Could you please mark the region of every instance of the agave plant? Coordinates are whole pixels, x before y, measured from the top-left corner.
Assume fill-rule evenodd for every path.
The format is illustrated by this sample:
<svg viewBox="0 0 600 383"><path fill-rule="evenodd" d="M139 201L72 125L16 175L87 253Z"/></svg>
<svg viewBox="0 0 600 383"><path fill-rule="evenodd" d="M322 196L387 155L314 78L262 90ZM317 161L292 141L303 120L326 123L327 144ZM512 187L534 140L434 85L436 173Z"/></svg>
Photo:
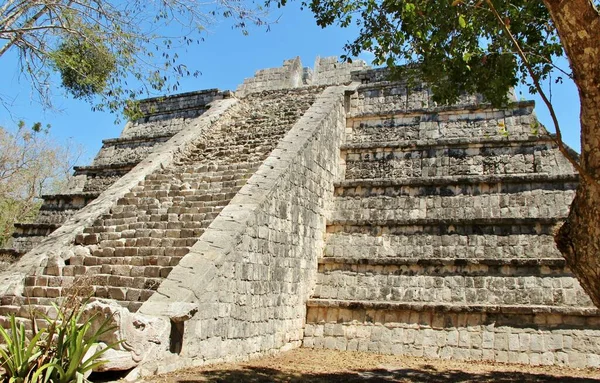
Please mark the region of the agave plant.
<svg viewBox="0 0 600 383"><path fill-rule="evenodd" d="M11 313L9 320L10 329L8 331L0 326L0 334L4 342L0 349L0 366L5 370L1 381L12 383L19 383L32 381L32 377L38 365L38 359L43 353L39 343L46 330L40 330L33 336L31 340L27 339L25 327L23 323L18 323L17 319Z"/></svg>
<svg viewBox="0 0 600 383"><path fill-rule="evenodd" d="M40 382L66 383L75 382L79 383L87 381L86 376L97 367L105 363L101 358L106 351L118 345L122 341L109 344L104 348L98 349L101 337L115 328L111 324L111 317L106 318L96 331L91 331L93 323L97 318L96 314L81 323L81 319L84 312L84 305L66 314L64 309L53 304L57 312L57 317L54 319L44 315L47 325L46 343L42 357L45 361L32 376L32 382Z"/></svg>
<svg viewBox="0 0 600 383"><path fill-rule="evenodd" d="M4 343L0 348L0 367L4 369L4 374L0 376L0 382L5 383L79 383L88 382L87 377L95 368L107 362L101 358L107 351L123 341L117 342L100 347L100 341L103 335L115 329L111 325L112 317L105 318L97 329L93 326L95 321L100 319L95 315L83 320L86 300L67 299L67 303L60 306L53 304L56 314L55 318L39 312L31 312L31 319L33 327L32 338L28 339L24 324L11 315L9 319L10 328L6 330L0 326L0 335ZM46 321L46 328L36 331L36 316L40 316Z"/></svg>

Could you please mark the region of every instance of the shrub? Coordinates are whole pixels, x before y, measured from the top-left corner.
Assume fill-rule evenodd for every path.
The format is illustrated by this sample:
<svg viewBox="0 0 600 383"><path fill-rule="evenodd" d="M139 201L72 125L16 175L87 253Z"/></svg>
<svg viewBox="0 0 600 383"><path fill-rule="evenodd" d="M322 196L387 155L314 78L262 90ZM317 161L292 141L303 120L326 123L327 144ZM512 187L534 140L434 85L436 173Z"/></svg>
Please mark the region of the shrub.
<svg viewBox="0 0 600 383"><path fill-rule="evenodd" d="M102 355L108 350L116 346L119 342L108 345L100 350L99 346L101 337L108 332L113 331L114 327L110 325L112 317L105 318L97 331L90 331L97 317L93 316L82 322L82 317L87 300L76 304L76 308L71 304L53 305L57 313L55 318L40 313L31 315L33 337L27 340L25 326L13 316L10 317L10 331L0 328L0 332L5 343L0 349L0 366L6 369L1 382L13 383L46 382L60 383L81 382L87 381L86 374L107 361L101 359ZM37 331L35 323L38 315L42 317L46 323L46 328Z"/></svg>

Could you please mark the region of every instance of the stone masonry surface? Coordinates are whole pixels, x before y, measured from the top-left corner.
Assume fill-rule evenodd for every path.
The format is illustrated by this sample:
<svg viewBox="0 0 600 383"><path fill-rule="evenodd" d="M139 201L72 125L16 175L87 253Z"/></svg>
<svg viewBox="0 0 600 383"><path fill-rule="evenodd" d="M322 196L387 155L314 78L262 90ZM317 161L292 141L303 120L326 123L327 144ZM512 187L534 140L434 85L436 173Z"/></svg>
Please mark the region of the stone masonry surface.
<svg viewBox="0 0 600 383"><path fill-rule="evenodd" d="M191 144L166 168L149 175L114 205L108 214L103 215L76 237L74 252L63 267L47 266L42 275L28 277L25 282L25 295L31 300L44 304L46 298L59 298L67 285L79 276L87 276L95 297L113 299L134 313L151 296L172 269L189 250L223 208L244 184L293 124L311 104L319 89L309 88L301 91L274 91L253 94L234 107L213 129Z"/></svg>
<svg viewBox="0 0 600 383"><path fill-rule="evenodd" d="M91 166L76 167L74 177L75 183L67 186L66 190L59 194L43 196L44 201L38 217L30 224L21 224L17 226L14 238L10 244L20 255L30 250L74 213L85 206L151 153L155 146L163 143L186 126L188 121L205 113L211 101L224 98L225 94L215 89L205 91L188 93L175 96L144 100L139 107L145 114L144 118L127 123L120 138L103 140L103 145L96 156ZM47 226L50 222L54 226Z"/></svg>
<svg viewBox="0 0 600 383"><path fill-rule="evenodd" d="M133 369L129 378L214 362L240 360L300 346L414 355L441 358L600 368L600 314L580 287L553 243L553 232L566 216L579 178L535 117L532 102L515 102L503 109L494 109L477 95L463 95L456 105L436 105L426 84L389 80L387 69L369 69L363 62L339 63L335 58L317 58L313 71L295 58L278 68L262 70L239 86L236 93L208 90L142 101L143 117L127 124L119 138L107 139L91 166L80 166L68 192L47 197L37 222L19 226L21 251L34 247L0 279L0 323L9 314L28 316L27 302L51 315L50 303L58 301L73 281L84 276L92 285L98 310L120 311L119 334L130 334L129 347L120 350L110 368Z"/></svg>
<svg viewBox="0 0 600 383"><path fill-rule="evenodd" d="M533 364L552 364L586 367L600 367L600 315L564 263L552 240L553 228L565 218L577 185L577 175L537 122L530 103L520 102L505 110L492 109L475 96L465 96L458 105L446 107L433 104L426 86L407 88L404 83L379 82L381 70L352 74L364 83L351 97L346 124L347 141L341 148L341 166L345 180L336 183L335 196L328 220L325 248L319 264L315 291L309 301L303 345L309 347L405 354L435 358L478 360Z"/></svg>
<svg viewBox="0 0 600 383"><path fill-rule="evenodd" d="M316 258L322 250L326 208L338 170L337 159L343 134L344 88L333 87L326 90L284 138L259 169L209 227L190 252L171 273L155 295L140 308L141 313L159 312L178 302L196 302L201 309L197 315L185 324L185 335L181 354L177 355L161 350L142 365L142 373L146 374L222 360L232 360L271 352L299 345L302 340L302 330L306 313L305 304L314 283Z"/></svg>

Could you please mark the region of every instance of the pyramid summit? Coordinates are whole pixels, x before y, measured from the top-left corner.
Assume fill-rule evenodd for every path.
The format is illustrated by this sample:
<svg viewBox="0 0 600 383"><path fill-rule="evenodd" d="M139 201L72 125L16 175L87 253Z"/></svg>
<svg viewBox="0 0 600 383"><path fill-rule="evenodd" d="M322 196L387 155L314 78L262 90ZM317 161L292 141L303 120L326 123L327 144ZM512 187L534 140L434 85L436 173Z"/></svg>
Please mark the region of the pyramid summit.
<svg viewBox="0 0 600 383"><path fill-rule="evenodd" d="M75 167L75 179L67 193L47 196L35 223L17 225L12 252L22 255L0 278L0 320L5 324L10 313L26 319L29 305L52 316L51 302L60 301L78 281L85 280L94 294L89 312L115 313L116 331L106 340L125 339L124 343L107 355L111 361L103 369L131 370L134 377L214 362L239 360L297 347L327 348L452 359L588 367L600 367L600 314L578 283L553 243L553 229L566 218L579 178L535 117L533 101L516 101L503 109L494 108L477 95L464 95L456 105L436 105L426 84L387 80L387 69L372 69L362 62L339 63L337 58L318 58L313 69L304 68L298 58L285 61L283 67L261 70L232 92L213 89L145 100L141 105L144 117L126 124L120 137L106 140L91 165Z"/></svg>

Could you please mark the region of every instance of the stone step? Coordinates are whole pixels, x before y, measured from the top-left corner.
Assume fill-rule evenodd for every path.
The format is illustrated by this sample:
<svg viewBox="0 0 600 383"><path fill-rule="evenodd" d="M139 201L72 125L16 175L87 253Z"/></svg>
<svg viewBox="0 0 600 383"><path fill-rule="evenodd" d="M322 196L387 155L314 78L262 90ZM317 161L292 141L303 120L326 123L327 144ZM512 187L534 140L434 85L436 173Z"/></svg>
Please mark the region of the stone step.
<svg viewBox="0 0 600 383"><path fill-rule="evenodd" d="M68 266L101 266L105 265L116 266L150 266L171 267L176 266L183 257L190 249L186 247L164 248L164 254L160 255L142 255L132 256L119 255L115 256L113 252L112 256L103 248L94 251L95 255L89 256L73 256L66 261L67 265L63 270L63 275ZM148 247L148 253L152 249L156 249L156 247Z"/></svg>
<svg viewBox="0 0 600 383"><path fill-rule="evenodd" d="M35 223L39 224L60 225L63 223L79 209L46 209L43 207L39 210Z"/></svg>
<svg viewBox="0 0 600 383"><path fill-rule="evenodd" d="M0 258L2 258L2 260L0 260L0 262L12 262L17 260L23 253L18 252L18 251L13 248L0 248Z"/></svg>
<svg viewBox="0 0 600 383"><path fill-rule="evenodd" d="M76 208L80 208L87 205L90 202L98 197L100 193L85 193L80 193L56 194L45 194L41 197L44 201L42 207L47 209L56 208L56 209L69 208L75 209Z"/></svg>
<svg viewBox="0 0 600 383"><path fill-rule="evenodd" d="M148 156L148 154L152 152L156 146L160 145L168 140L172 135L160 135L162 136L127 138L107 141L103 141L103 145L92 162L92 166L114 166L118 164L129 164L138 163Z"/></svg>
<svg viewBox="0 0 600 383"><path fill-rule="evenodd" d="M216 171L212 171L202 170L203 167L195 167L191 169L184 169L183 166L178 166L174 172L164 172L152 174L146 177L142 185L151 184L155 181L163 181L170 186L191 182L198 184L243 179L250 173L253 173L259 166L250 166L247 168Z"/></svg>
<svg viewBox="0 0 600 383"><path fill-rule="evenodd" d="M348 316L348 311L364 309L365 310L378 310L400 311L407 310L417 312L454 313L504 314L509 315L561 315L582 318L585 322L573 319L572 325L578 324L584 326L587 321L589 327L596 328L600 327L600 309L593 306L579 307L543 305L530 305L526 306L505 304L489 305L475 304L425 303L360 300L324 299L311 298L307 302L307 307L311 313L307 315L307 323L314 323L325 322L332 323L349 322L356 319ZM370 316L372 322L385 323L389 322L381 315ZM533 321L528 323L543 324L551 324L551 322ZM329 309L333 309L330 316L324 315ZM314 308L328 310L314 310Z"/></svg>
<svg viewBox="0 0 600 383"><path fill-rule="evenodd" d="M143 191L137 188L131 192L137 194L149 190L157 190L180 191L188 192L193 191L200 193L205 192L208 190L230 188L243 186L248 178L254 173L254 169L246 172L229 175L187 177L187 179L155 180L146 180L142 183L143 187Z"/></svg>
<svg viewBox="0 0 600 383"><path fill-rule="evenodd" d="M530 305L569 306L573 307L592 306L592 302L566 267L551 267L547 265L511 265L497 266L480 264L454 265L388 264L384 265L362 264L328 264L319 266L320 271L313 297L325 299L360 300L408 302L495 305L502 304L526 306Z"/></svg>
<svg viewBox="0 0 600 383"><path fill-rule="evenodd" d="M134 277L128 276L96 273L88 276L89 282L88 287L93 296L97 298L105 298L123 302L143 302L149 298L158 288L164 279L160 277L148 277L142 276ZM68 276L43 276L41 277L27 277L25 285L25 296L33 298L42 298L55 299L63 296L63 294L69 294L71 287L76 277ZM42 284L47 282L47 286Z"/></svg>
<svg viewBox="0 0 600 383"><path fill-rule="evenodd" d="M195 177L193 178L227 175L235 174L258 168L262 163L262 161L250 162L232 162L227 164L197 163L188 164L180 161L173 163L172 167L176 167L177 171L176 177ZM150 179L166 177L172 176L163 172L159 172L148 175L145 179Z"/></svg>
<svg viewBox="0 0 600 383"><path fill-rule="evenodd" d="M191 237L185 239L184 243L174 241L182 241L182 239L169 240L169 239L161 240L161 245L172 243L180 246L143 246L153 242L149 241L140 242L138 241L133 242L109 241L104 241L99 243L99 248L94 249L91 254L95 257L136 257L165 256L182 256L189 252L189 248L196 243L199 237Z"/></svg>
<svg viewBox="0 0 600 383"><path fill-rule="evenodd" d="M174 133L167 133L165 134L161 133L156 134L142 136L120 137L105 139L102 140L102 144L107 145L114 146L123 145L127 145L139 143L165 141L172 137L173 137Z"/></svg>
<svg viewBox="0 0 600 383"><path fill-rule="evenodd" d="M426 227L426 231L433 230L443 234L454 233L458 227L465 227L458 232L489 233L493 233L520 234L523 230L523 226L529 225L533 228L538 226L542 227L559 223L565 220L566 216L556 217L524 218L456 218L452 219L418 218L396 219L332 219L328 221L327 232L330 233L342 232L355 233L369 233L376 235L404 232L404 227L412 227L419 231ZM524 230L527 234L532 230Z"/></svg>
<svg viewBox="0 0 600 383"><path fill-rule="evenodd" d="M571 275L564 258L547 258L525 259L520 258L506 259L484 258L404 258L400 257L388 258L363 258L341 257L320 257L318 263L320 272L339 270L341 271L364 272L371 270L378 272L382 270L379 266L390 266L389 270L395 270L394 273L401 274L411 273L415 270L425 271L419 274L438 275L455 274L459 272L465 275L485 275L489 274L522 275ZM395 268L406 265L406 269L400 270Z"/></svg>
<svg viewBox="0 0 600 383"><path fill-rule="evenodd" d="M152 224L161 222L174 224L174 228L182 226L175 223L182 222L187 222L189 227L204 227L195 224L203 221L212 220L217 216L221 209L216 207L212 208L212 212L194 214L188 213L179 214L177 213L168 213L170 207L165 209L167 212L162 214L157 211L138 211L136 216L126 216L129 214L117 214L118 219L111 215L102 217L97 223L105 227L127 225L122 227L122 229L134 229L151 228ZM219 200L221 207L227 205L228 200ZM162 228L168 228L160 225L157 225ZM178 209L175 206L174 210ZM135 224L140 223L140 225Z"/></svg>
<svg viewBox="0 0 600 383"><path fill-rule="evenodd" d="M428 110L393 113L355 115L347 119L347 141L351 143L370 142L400 141L415 142L421 140L444 138L472 139L474 137L484 137L516 139L521 139L535 136L546 133L542 126L538 124L533 113L534 102L518 102L505 109L500 110L492 108L464 109Z"/></svg>
<svg viewBox="0 0 600 383"><path fill-rule="evenodd" d="M44 235L35 236L31 235L21 236L13 232L13 237L10 243L12 247L17 253L22 255L25 254L31 250L47 237L44 233Z"/></svg>
<svg viewBox="0 0 600 383"><path fill-rule="evenodd" d="M162 221L145 221L150 217L139 217L137 222L126 224L111 226L94 226L84 229L83 236L76 239L79 244L94 244L100 241L107 240L114 240L122 238L143 238L147 237L154 238L160 237L161 233L157 233L156 230L164 231L165 230L186 230L188 233L182 233L182 238L199 235L203 233L205 228L210 224L212 215L200 214L196 214L195 217L202 217L202 220ZM99 236L93 236L87 237L86 234L99 234ZM122 235L122 231L128 231Z"/></svg>
<svg viewBox="0 0 600 383"><path fill-rule="evenodd" d="M482 194L503 193L538 189L547 190L576 190L579 178L577 174L529 174L454 176L429 177L427 178L413 177L395 179L385 178L344 180L334 184L336 196L355 196L359 197L377 195L393 196L402 195L445 195L468 194L478 195Z"/></svg>
<svg viewBox="0 0 600 383"><path fill-rule="evenodd" d="M83 191L87 193L101 193L107 189L124 175L131 169L123 169L121 170L109 171L109 172L97 174L93 174L91 173L86 175L85 183L83 187Z"/></svg>
<svg viewBox="0 0 600 383"><path fill-rule="evenodd" d="M122 247L146 245L151 245L155 244L157 239L161 240L161 244L166 244L173 245L174 241L179 240L196 239L203 233L205 228L209 226L212 220L205 220L207 221L195 222L196 228L180 228L168 229L146 228L136 228L128 229L116 227L115 232L103 233L81 234L77 235L75 242L76 245L94 245L99 244L103 246L116 247Z"/></svg>
<svg viewBox="0 0 600 383"><path fill-rule="evenodd" d="M553 235L556 225L552 223L543 225L532 222L531 224L515 225L472 225L454 226L449 222L447 226L442 223L438 225L381 227L367 225L361 226L329 227L324 252L325 257L332 257L350 259L363 259L367 257L373 261L397 258L406 259L422 260L441 258L481 258L502 260L513 259L557 258L562 257L554 244Z"/></svg>
<svg viewBox="0 0 600 383"><path fill-rule="evenodd" d="M420 357L465 360L484 360L503 363L546 364L568 365L572 367L600 367L600 360L597 356L600 342L600 313L597 308L585 307L531 306L460 304L435 304L310 299L307 303L307 316L303 346L353 351L367 351L387 354L410 355Z"/></svg>
<svg viewBox="0 0 600 383"><path fill-rule="evenodd" d="M81 174L96 176L106 174L119 174L121 175L126 173L134 167L139 162L133 162L129 163L108 164L100 165L74 166L75 175L83 175Z"/></svg>
<svg viewBox="0 0 600 383"><path fill-rule="evenodd" d="M345 179L351 179L439 177L451 176L510 175L542 173L547 174L575 174L572 166L549 139L503 141L499 140L490 141L474 139L472 143L443 141L438 140L412 145L400 143L374 143L346 145L342 151L342 157L345 161Z"/></svg>
<svg viewBox="0 0 600 383"><path fill-rule="evenodd" d="M243 180L240 184L232 187L216 187L213 189L209 186L203 190L190 190L158 189L159 188L153 190L150 188L142 192L137 192L135 197L125 197L117 201L117 205L123 205L138 204L138 201L142 204L147 201L139 201L139 198L149 199L149 198L157 200L161 202L166 202L169 198L173 203L180 202L203 201L215 201L231 199L247 181ZM182 199L176 197L178 197L185 197Z"/></svg>
<svg viewBox="0 0 600 383"><path fill-rule="evenodd" d="M15 223L14 226L16 230L13 236L25 237L34 236L45 236L51 233L61 226L57 223L32 222L34 223Z"/></svg>
<svg viewBox="0 0 600 383"><path fill-rule="evenodd" d="M166 278L173 268L183 256L181 253L178 257L166 257L161 263L171 263L175 265L167 266L157 265L158 261L157 256L145 261L135 258L146 258L144 257L124 257L120 264L110 264L105 261L113 261L117 262L118 257L87 257L82 262L77 260L77 263L83 263L86 265L76 265L70 264L62 267L61 275L52 275L51 270L47 269L44 275L35 277L31 277L25 282L25 286L48 286L53 280L57 281L64 277L75 277L85 275L95 278L99 275L112 275L132 277ZM137 265L127 264L126 261L138 263L147 263L147 265Z"/></svg>
<svg viewBox="0 0 600 383"><path fill-rule="evenodd" d="M455 188L449 189L423 188L408 190L401 188L388 189L386 195L382 195L375 191L374 196L358 197L338 197L334 199L334 203L332 208L331 221L357 221L361 220L380 221L390 220L395 221L414 219L443 219L448 220L510 218L542 218L563 217L568 214L570 204L575 196L575 189L565 190L554 190L532 189L527 185L519 185L508 192L472 194L473 188Z"/></svg>

